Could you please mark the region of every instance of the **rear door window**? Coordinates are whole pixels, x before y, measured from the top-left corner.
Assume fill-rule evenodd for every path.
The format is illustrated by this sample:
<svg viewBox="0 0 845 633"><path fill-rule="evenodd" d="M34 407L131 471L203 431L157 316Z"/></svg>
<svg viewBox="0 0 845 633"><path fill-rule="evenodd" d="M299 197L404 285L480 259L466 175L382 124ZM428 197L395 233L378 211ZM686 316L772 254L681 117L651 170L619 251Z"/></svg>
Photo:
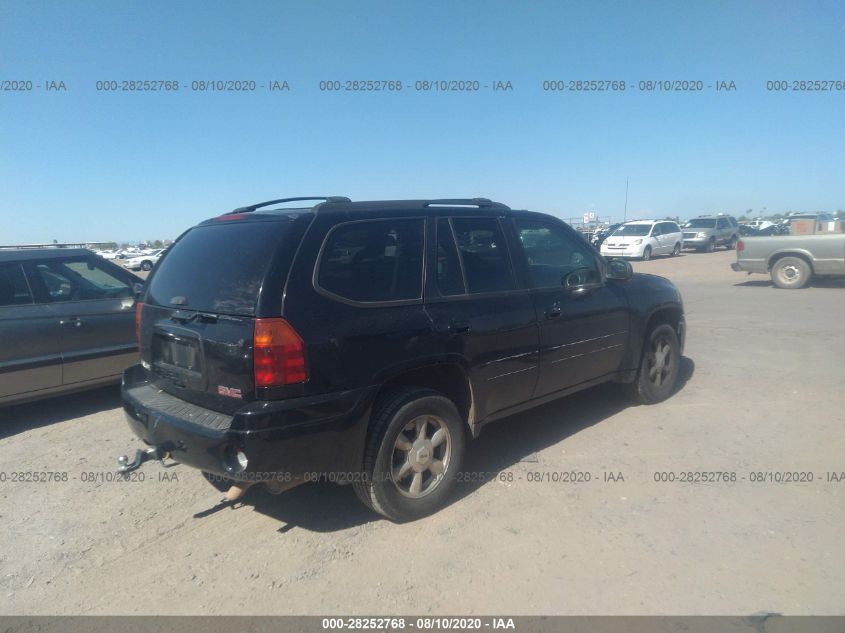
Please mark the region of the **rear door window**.
<svg viewBox="0 0 845 633"><path fill-rule="evenodd" d="M515 289L515 279L501 226L496 218L453 218L452 224L465 275L468 293L478 293L506 291Z"/></svg>
<svg viewBox="0 0 845 633"><path fill-rule="evenodd" d="M33 303L33 298L22 268L20 264L0 264L0 307L7 306L24 305Z"/></svg>
<svg viewBox="0 0 845 633"><path fill-rule="evenodd" d="M420 300L422 295L424 218L404 218L398 219L357 221L338 225L330 232L322 249L317 276L317 288L336 297L350 301L367 303L382 302Z"/></svg>

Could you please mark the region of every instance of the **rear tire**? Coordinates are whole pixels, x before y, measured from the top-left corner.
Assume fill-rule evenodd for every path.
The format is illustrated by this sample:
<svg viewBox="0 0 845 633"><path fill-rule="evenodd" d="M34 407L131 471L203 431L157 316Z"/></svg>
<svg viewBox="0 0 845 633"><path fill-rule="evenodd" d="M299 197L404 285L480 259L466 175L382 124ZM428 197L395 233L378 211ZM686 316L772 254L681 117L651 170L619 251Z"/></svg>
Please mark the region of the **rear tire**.
<svg viewBox="0 0 845 633"><path fill-rule="evenodd" d="M650 246L646 246L641 257L642 262L643 261L648 261L651 259L651 255L652 251Z"/></svg>
<svg viewBox="0 0 845 633"><path fill-rule="evenodd" d="M680 243L676 243L671 254L671 256L676 257L680 255L681 249L681 245Z"/></svg>
<svg viewBox="0 0 845 633"><path fill-rule="evenodd" d="M149 271L153 268L152 262L146 260L141 263L141 270L145 271Z"/></svg>
<svg viewBox="0 0 845 633"><path fill-rule="evenodd" d="M679 373L680 361L680 346L677 334L670 325L664 323L657 325L651 329L645 340L640 366L635 381L624 386L626 394L635 401L641 404L655 404L668 398L675 389Z"/></svg>
<svg viewBox="0 0 845 633"><path fill-rule="evenodd" d="M804 288L808 283L812 275L812 270L805 260L798 257L788 257L779 258L771 268L771 277L775 286L782 289L797 289Z"/></svg>
<svg viewBox="0 0 845 633"><path fill-rule="evenodd" d="M735 250L738 239L736 235L733 235L729 241L726 245L726 249L729 250Z"/></svg>
<svg viewBox="0 0 845 633"><path fill-rule="evenodd" d="M377 403L371 418L369 433L365 449L362 478L353 482L353 487L360 500L370 508L396 523L418 519L439 510L445 503L456 485L456 477L461 468L465 445L464 424L453 402L438 392L423 388L405 388L385 395Z"/></svg>

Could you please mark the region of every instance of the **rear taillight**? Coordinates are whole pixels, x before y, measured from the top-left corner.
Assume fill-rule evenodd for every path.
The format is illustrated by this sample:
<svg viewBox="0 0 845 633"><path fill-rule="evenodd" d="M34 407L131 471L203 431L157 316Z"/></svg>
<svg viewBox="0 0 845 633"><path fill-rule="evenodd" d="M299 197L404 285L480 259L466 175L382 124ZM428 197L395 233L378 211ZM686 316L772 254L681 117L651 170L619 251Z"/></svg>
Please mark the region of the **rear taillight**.
<svg viewBox="0 0 845 633"><path fill-rule="evenodd" d="M738 240L736 244L736 251L739 252L743 251L745 246L744 242L742 240Z"/></svg>
<svg viewBox="0 0 845 633"><path fill-rule="evenodd" d="M272 387L305 382L308 376L307 374L304 342L288 322L279 318L269 318L267 319L256 319L254 331L254 368L256 388L263 387Z"/></svg>
<svg viewBox="0 0 845 633"><path fill-rule="evenodd" d="M140 341L142 313L143 307L144 306L143 302L138 301L135 305L135 326L136 342L140 351Z"/></svg>

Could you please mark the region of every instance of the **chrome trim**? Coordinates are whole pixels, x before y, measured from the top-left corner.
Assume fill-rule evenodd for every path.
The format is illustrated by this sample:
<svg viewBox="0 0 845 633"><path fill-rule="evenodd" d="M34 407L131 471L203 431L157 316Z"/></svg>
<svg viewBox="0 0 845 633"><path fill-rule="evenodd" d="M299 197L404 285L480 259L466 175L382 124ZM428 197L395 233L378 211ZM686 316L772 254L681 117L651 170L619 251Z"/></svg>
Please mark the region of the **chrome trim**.
<svg viewBox="0 0 845 633"><path fill-rule="evenodd" d="M559 345L552 347L546 348L546 351L554 351L562 348L579 344L603 339L608 338L614 336L625 334L627 335L629 331L620 331L597 337L590 338L572 342Z"/></svg>
<svg viewBox="0 0 845 633"><path fill-rule="evenodd" d="M537 369L538 365L535 365L530 367L517 370L509 372L488 378L488 382L501 378L531 370Z"/></svg>

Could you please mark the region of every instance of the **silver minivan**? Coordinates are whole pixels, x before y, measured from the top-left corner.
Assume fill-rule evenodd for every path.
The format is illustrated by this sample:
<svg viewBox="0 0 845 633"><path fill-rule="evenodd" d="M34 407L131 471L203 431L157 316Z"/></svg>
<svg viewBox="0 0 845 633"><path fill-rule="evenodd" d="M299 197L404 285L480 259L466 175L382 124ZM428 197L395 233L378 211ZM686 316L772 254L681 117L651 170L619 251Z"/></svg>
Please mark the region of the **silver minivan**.
<svg viewBox="0 0 845 633"><path fill-rule="evenodd" d="M136 298L144 286L140 278L84 249L54 248L0 250L0 406L119 382L123 370L138 360L134 327Z"/></svg>

